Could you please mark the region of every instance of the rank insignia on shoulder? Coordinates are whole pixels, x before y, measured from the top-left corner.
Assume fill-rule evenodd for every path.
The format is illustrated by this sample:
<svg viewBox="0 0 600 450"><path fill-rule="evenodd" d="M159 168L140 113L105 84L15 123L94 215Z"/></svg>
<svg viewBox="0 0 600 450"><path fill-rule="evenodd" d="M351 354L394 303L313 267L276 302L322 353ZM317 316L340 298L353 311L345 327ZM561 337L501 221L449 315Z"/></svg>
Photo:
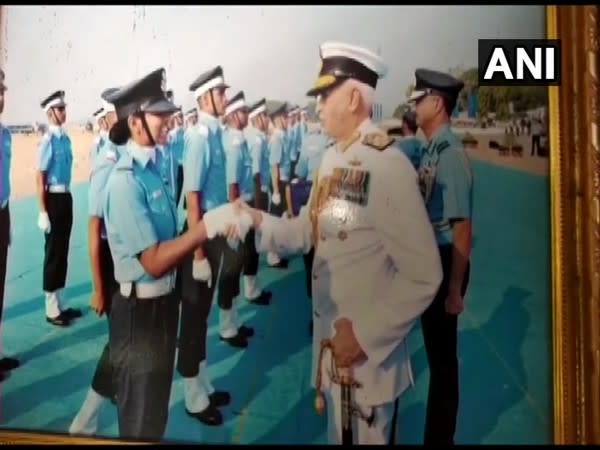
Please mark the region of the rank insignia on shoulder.
<svg viewBox="0 0 600 450"><path fill-rule="evenodd" d="M375 132L367 134L363 137L362 143L366 145L374 148L381 151L389 147L393 143L395 139L383 133L379 132Z"/></svg>

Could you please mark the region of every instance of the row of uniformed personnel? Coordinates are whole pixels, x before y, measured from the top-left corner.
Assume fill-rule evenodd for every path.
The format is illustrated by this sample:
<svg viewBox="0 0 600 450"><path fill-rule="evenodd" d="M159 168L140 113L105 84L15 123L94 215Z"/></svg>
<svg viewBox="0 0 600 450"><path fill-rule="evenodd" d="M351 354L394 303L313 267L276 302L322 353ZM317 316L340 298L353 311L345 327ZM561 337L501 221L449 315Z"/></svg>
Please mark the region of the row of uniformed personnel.
<svg viewBox="0 0 600 450"><path fill-rule="evenodd" d="M180 110L173 111L168 120L171 129L165 143L153 136L151 142L156 148L156 165L166 190L177 205L181 192L185 194L187 217L183 227L183 232L207 212L239 197L265 209L271 177L290 179L289 171L279 170L288 160L288 165L297 162L297 148L305 131L305 122L294 122L299 112L297 108L287 109L285 104L268 115L264 99L248 107L241 92L226 102L223 70L218 67L200 76L190 87L197 99L199 112L190 111L185 115L189 126L184 130L181 126L182 118ZM183 262L177 281L182 302L182 315L179 342L178 370L184 379L186 412L204 423L215 425L223 422L218 407L230 403L228 392L216 391L209 380L206 368L206 323L219 268L220 337L234 346L245 347L247 338L254 334L254 330L238 322L234 301L239 294L240 270L244 272L246 298L253 304L269 305L271 293L259 289L256 279L258 256L254 247L253 232L248 232L241 252L230 246L222 236L215 236L208 240ZM100 314L111 311L109 299L116 282L104 280L110 272L100 269L113 264L103 262L110 254L103 229L105 206L100 200L110 169L123 154L123 147L115 144L114 136L125 129L124 123L117 123L118 113L108 99L118 90L110 89L102 94L104 105L95 115L105 126L92 152L95 156L90 183L90 249L99 248L96 254L91 250L94 281L93 306ZM99 362L92 385L85 402L72 424L71 433L94 433L97 426L98 411L106 399L120 399L106 380L110 380L109 349L107 345ZM121 430L128 436L134 436L136 432L123 425ZM277 197L278 182L270 197ZM171 102L172 92L166 91L166 99ZM108 130L112 130L113 138L109 139ZM225 119L222 127L219 118ZM156 71L149 78L158 76ZM248 118L253 122L248 127Z"/></svg>
<svg viewBox="0 0 600 450"><path fill-rule="evenodd" d="M177 109L165 96L162 71L157 71L104 97L115 109L117 121L110 129L110 140L124 149L110 172L103 203L104 221L117 284L110 308L109 354L122 436L149 439L162 438L166 421L176 342L178 314L175 268L187 259L189 266L179 271L179 281L192 280L210 290L217 278L211 273L207 278L204 259L211 260L205 248L210 242L221 255L230 250L254 228L256 250L293 253L314 248L315 262L311 273L316 344L330 338L336 365L350 368L363 387L355 393L355 402L375 420L358 420L354 441L365 444L384 443L394 429L398 398L411 381L405 338L421 313L431 375L426 441L452 443L457 405L456 316L461 310L469 270L471 197L470 168L461 145L449 129L449 116L462 84L448 76L428 71L417 71L417 89L411 101L416 105L417 121L430 142L416 172L406 157L391 146L391 140L368 120L375 86L385 71L382 59L366 49L332 42L321 47L322 66L317 83L308 94L316 96L321 124L336 143L325 152L313 180L309 203L293 220L267 215L224 192L218 202L204 190L211 175L197 169L224 150L210 143L219 129L214 88L199 93L199 106L210 106L205 123L191 129L183 141L197 143L198 155L184 155L183 191L187 201L188 228L178 236L176 205L164 182L160 146L167 144L166 122ZM347 443L347 432L340 425L340 395L336 380L320 369L320 352L313 351L314 368L326 381L325 388L333 406L328 417L330 442ZM187 367L197 375L186 380L186 409L194 416L187 394L209 389L199 362ZM183 304L201 301L200 290L182 290ZM230 313L223 324L242 329ZM186 156L197 165L188 178ZM187 362L198 358L199 350L195 350ZM224 297L219 301L224 310L229 312ZM226 186L226 177L212 178ZM212 397L205 409L214 408ZM198 341L198 333L186 337Z"/></svg>

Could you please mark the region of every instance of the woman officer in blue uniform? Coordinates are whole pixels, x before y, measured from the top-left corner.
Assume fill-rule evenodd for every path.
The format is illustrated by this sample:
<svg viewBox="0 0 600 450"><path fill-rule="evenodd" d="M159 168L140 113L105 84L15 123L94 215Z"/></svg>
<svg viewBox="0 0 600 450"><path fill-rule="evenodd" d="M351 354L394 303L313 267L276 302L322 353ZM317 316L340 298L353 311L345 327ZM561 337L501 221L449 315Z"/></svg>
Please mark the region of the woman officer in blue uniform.
<svg viewBox="0 0 600 450"><path fill-rule="evenodd" d="M177 214L174 200L163 184L160 170L162 153L156 147L167 142L167 120L178 108L165 98L165 69L159 69L117 91L107 100L115 106L118 122L111 128L109 136L114 145L124 145L124 152L112 171L107 185L104 215L108 240L115 267L115 279L120 285L112 300L110 320L109 350L117 401L120 436L124 438L156 441L162 439L167 421L178 325L178 297L175 292L175 269L182 259L209 238L231 231L236 218L232 205L225 205L208 213L185 233L177 238Z"/></svg>

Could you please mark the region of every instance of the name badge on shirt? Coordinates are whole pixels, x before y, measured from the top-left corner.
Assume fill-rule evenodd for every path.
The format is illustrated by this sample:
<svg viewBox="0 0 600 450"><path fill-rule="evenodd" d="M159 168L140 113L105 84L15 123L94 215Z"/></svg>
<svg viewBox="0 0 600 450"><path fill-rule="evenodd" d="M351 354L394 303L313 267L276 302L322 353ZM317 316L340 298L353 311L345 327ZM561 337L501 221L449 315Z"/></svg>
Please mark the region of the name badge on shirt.
<svg viewBox="0 0 600 450"><path fill-rule="evenodd" d="M330 196L357 204L360 206L365 206L368 204L370 180L370 174L368 171L351 168L334 168L332 174L330 182L329 191Z"/></svg>

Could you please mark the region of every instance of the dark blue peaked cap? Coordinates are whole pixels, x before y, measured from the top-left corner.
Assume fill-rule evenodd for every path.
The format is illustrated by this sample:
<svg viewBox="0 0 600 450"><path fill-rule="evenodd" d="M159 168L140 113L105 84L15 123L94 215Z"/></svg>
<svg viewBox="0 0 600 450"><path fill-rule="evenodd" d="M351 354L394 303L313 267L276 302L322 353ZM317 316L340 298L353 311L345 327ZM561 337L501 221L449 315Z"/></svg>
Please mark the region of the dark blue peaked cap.
<svg viewBox="0 0 600 450"><path fill-rule="evenodd" d="M243 91L239 91L241 92L236 93L232 98L228 100L225 110L225 115L228 115L236 111L243 109L247 109L247 105L245 101L245 95Z"/></svg>
<svg viewBox="0 0 600 450"><path fill-rule="evenodd" d="M138 112L143 112L159 114L169 114L177 111L178 107L168 100L165 92L166 78L166 73L164 69L160 68L150 73L144 77L130 83L118 89L104 100L114 105L119 120L125 119L132 114Z"/></svg>
<svg viewBox="0 0 600 450"><path fill-rule="evenodd" d="M464 86L464 82L446 73L428 69L420 68L415 71L415 88L408 101L416 101L427 95L432 94L440 95L452 99L456 99L458 95Z"/></svg>
<svg viewBox="0 0 600 450"><path fill-rule="evenodd" d="M54 92L47 97L41 101L41 107L44 109L51 107L56 107L67 106L64 100L65 94L64 90L59 90Z"/></svg>
<svg viewBox="0 0 600 450"><path fill-rule="evenodd" d="M108 101L107 99L109 98L116 93L119 89L120 88L113 87L112 88L108 88L104 90L101 94L101 99Z"/></svg>
<svg viewBox="0 0 600 450"><path fill-rule="evenodd" d="M216 67L203 73L194 80L189 86L189 90L196 93L196 97L211 89L219 87L224 88L229 88L229 85L226 84L224 79L223 70L221 66Z"/></svg>
<svg viewBox="0 0 600 450"><path fill-rule="evenodd" d="M287 114L287 102L286 104L285 102L280 105L274 108L269 112L269 116L272 118L283 115Z"/></svg>
<svg viewBox="0 0 600 450"><path fill-rule="evenodd" d="M250 105L249 106L249 111L251 112L256 110L261 107L265 106L266 108L266 100L267 99L263 98L259 100Z"/></svg>

